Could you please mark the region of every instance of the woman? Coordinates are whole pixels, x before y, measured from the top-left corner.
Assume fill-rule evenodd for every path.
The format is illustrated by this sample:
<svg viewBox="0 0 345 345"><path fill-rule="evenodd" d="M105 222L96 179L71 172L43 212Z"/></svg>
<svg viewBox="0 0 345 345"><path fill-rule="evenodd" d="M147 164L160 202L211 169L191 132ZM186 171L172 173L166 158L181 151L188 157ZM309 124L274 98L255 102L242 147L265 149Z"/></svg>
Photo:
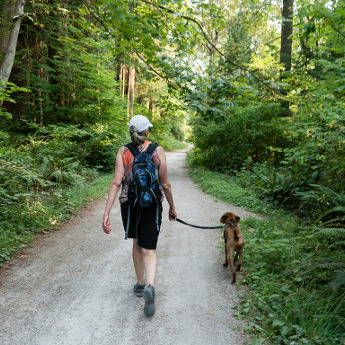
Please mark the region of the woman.
<svg viewBox="0 0 345 345"><path fill-rule="evenodd" d="M133 238L133 260L137 278L137 282L134 286L134 293L139 297L144 296L145 301L144 312L146 316L153 316L155 312L155 284L157 261L156 247L161 223L162 207L160 202L159 207L159 217L157 218L156 207L141 209L141 213L139 217L137 212L130 211L129 238ZM111 183L103 219L103 229L106 234L109 234L111 230L109 215L111 209L122 184L122 189L120 197L122 219L125 231L127 227L128 210L129 206L128 197L128 189L134 156L125 145L118 150L116 161L114 178ZM152 154L156 167L158 173L160 188L163 191L169 205L169 219L174 221L177 217L174 205L172 192L170 183L168 179L166 159L165 153L162 147L158 146ZM145 152L151 143L147 141L151 126L153 126L145 116L140 115L136 115L129 121L129 129L133 146L137 147L140 152ZM147 287L145 290L144 276L145 273Z"/></svg>

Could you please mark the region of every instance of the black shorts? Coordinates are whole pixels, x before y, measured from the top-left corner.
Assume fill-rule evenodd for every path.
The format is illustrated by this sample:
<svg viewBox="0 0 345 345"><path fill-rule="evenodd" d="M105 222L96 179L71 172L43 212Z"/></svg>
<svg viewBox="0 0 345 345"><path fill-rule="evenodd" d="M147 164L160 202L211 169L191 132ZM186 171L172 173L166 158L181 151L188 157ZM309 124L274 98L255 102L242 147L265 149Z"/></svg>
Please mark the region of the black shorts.
<svg viewBox="0 0 345 345"><path fill-rule="evenodd" d="M130 215L130 224L128 238L137 238L137 242L139 246L145 249L154 250L156 249L160 228L162 221L162 212L163 210L162 203L157 204L159 205L149 208L142 208L140 213L136 208L131 208ZM128 210L129 202L121 203L121 212L122 220L125 231L127 226ZM138 225L136 230L137 216L138 218Z"/></svg>

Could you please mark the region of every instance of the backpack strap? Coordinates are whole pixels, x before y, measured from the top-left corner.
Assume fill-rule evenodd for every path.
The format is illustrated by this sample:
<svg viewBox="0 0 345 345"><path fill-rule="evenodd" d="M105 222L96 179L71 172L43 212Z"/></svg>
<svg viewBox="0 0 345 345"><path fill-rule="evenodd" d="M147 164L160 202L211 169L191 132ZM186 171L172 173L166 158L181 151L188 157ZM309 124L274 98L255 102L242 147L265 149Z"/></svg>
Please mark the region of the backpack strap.
<svg viewBox="0 0 345 345"><path fill-rule="evenodd" d="M139 154L140 154L140 152L137 147L132 144L134 143L130 143L126 145L125 145L130 151L134 157ZM146 151L146 153L150 154L152 155L153 153L159 145L157 144L159 143L153 143L149 145Z"/></svg>
<svg viewBox="0 0 345 345"><path fill-rule="evenodd" d="M152 155L153 153L159 145L157 144L159 143L152 143L152 145L151 143L146 151L146 153L150 154Z"/></svg>
<svg viewBox="0 0 345 345"><path fill-rule="evenodd" d="M132 143L128 143L130 144L125 145L130 151L131 152L133 156L135 156L139 154L140 154L140 152L136 146L135 147Z"/></svg>

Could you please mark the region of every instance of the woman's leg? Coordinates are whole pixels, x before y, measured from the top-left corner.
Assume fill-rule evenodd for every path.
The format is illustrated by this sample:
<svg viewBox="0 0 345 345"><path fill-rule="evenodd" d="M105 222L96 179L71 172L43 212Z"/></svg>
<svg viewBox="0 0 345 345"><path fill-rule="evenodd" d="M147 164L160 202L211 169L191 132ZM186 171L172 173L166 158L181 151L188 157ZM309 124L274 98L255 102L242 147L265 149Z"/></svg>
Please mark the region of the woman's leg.
<svg viewBox="0 0 345 345"><path fill-rule="evenodd" d="M144 292L143 295L145 301L144 310L144 314L148 317L152 317L155 313L155 287L154 289L156 272L157 263L157 259L156 250L150 250L142 248L141 247L146 276L147 287Z"/></svg>
<svg viewBox="0 0 345 345"><path fill-rule="evenodd" d="M144 266L145 270L146 278L146 284L148 285L155 286L155 281L157 265L157 259L156 250L150 250L142 248L139 249L141 249Z"/></svg>
<svg viewBox="0 0 345 345"><path fill-rule="evenodd" d="M138 247L137 244L137 240L135 237L133 240L133 251L132 249L133 261L137 278L137 283L141 285L145 284L144 283L144 269L145 269L142 252L142 248Z"/></svg>

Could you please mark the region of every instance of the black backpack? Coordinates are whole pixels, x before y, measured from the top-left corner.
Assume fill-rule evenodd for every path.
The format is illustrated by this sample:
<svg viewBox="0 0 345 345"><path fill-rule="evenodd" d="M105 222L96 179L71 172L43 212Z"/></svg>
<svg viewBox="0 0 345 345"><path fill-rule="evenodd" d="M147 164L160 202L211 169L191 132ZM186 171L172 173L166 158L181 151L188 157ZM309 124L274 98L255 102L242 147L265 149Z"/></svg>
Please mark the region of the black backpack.
<svg viewBox="0 0 345 345"><path fill-rule="evenodd" d="M130 150L134 157L128 193L129 202L132 207L147 208L155 206L161 202L162 194L159 187L159 183L156 166L152 154L158 146L158 143L150 144L145 152L141 152L131 143L125 146Z"/></svg>

